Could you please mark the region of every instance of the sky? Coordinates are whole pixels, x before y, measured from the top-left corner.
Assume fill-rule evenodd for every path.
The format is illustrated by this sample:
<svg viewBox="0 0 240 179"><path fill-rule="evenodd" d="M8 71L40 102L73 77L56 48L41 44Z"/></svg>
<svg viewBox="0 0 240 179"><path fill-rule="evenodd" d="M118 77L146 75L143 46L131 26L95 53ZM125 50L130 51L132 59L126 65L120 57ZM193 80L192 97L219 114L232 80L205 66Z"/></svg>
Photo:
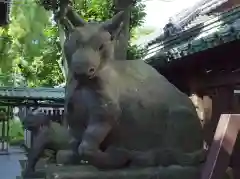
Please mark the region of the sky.
<svg viewBox="0 0 240 179"><path fill-rule="evenodd" d="M145 0L146 8L145 10L147 14L145 20L145 22L144 26L156 29L162 28L168 21L170 17L174 15L184 9L190 7L199 1L201 0Z"/></svg>

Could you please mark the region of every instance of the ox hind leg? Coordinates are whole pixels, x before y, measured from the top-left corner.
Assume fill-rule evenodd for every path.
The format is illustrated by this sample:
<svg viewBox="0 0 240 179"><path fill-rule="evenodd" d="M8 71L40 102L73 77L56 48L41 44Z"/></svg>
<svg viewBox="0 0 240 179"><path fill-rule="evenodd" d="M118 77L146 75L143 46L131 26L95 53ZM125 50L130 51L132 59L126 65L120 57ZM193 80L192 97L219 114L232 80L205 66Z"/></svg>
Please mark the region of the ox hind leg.
<svg viewBox="0 0 240 179"><path fill-rule="evenodd" d="M139 161L144 164L146 164L147 159L151 159L149 165L164 165L162 166L176 165L187 166L198 165L204 161L206 156L206 152L203 148L203 140L202 129L200 121L196 113L190 109L183 107L178 108L170 111L169 116L167 120L166 132L164 136L164 140L163 144L162 149L154 149L143 154L137 152L135 156L136 164L139 164Z"/></svg>
<svg viewBox="0 0 240 179"><path fill-rule="evenodd" d="M191 153L195 155L195 151L197 156L199 155L200 156L197 151L199 151L203 150L203 136L201 124L199 119L196 113L190 109L184 107L180 107L178 108L170 111L169 116L167 123L167 128L165 136L165 140L164 145L166 149L170 149L170 150L174 149L175 151L174 153L180 155L174 155L178 163L189 163L189 161L181 161L179 160L191 159L192 161L192 157L180 157L186 155L184 154Z"/></svg>
<svg viewBox="0 0 240 179"><path fill-rule="evenodd" d="M81 156L91 164L99 168L119 168L127 166L125 165L145 166L168 165L174 164L187 165L194 165L202 161L202 156L204 156L204 151L201 151L202 147L202 141L201 128L200 121L197 122L198 118L194 118L194 114L188 113L184 114L181 110L179 111L173 111L170 116L166 138L166 149L161 150L156 149L156 150L144 152L130 151L118 148L113 147L109 147L106 151L101 151L100 146L109 134L113 128L113 125L106 120L99 120L96 116L90 120L87 128L83 135L82 141L78 148L78 151Z"/></svg>

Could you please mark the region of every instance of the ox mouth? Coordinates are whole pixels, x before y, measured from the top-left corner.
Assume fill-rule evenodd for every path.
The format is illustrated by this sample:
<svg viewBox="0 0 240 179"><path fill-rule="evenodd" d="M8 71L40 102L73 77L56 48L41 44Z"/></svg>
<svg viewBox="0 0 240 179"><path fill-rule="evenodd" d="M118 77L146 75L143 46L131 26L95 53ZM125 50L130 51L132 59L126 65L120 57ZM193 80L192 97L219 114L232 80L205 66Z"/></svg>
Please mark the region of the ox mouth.
<svg viewBox="0 0 240 179"><path fill-rule="evenodd" d="M95 73L94 73L90 75L89 75L85 73L80 74L75 72L74 74L74 78L77 80L82 81L89 79L90 80L94 78L95 77Z"/></svg>
<svg viewBox="0 0 240 179"><path fill-rule="evenodd" d="M88 75L89 80L90 79L93 79L95 77L95 73L94 73L90 75Z"/></svg>

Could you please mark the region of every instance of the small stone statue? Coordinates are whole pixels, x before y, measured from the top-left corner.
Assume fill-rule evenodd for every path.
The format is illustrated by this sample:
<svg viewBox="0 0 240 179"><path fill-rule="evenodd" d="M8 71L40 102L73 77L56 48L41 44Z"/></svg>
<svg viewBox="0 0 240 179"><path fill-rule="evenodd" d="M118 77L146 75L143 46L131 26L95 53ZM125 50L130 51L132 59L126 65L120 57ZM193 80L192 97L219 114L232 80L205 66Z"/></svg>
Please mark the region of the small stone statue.
<svg viewBox="0 0 240 179"><path fill-rule="evenodd" d="M174 21L170 18L168 23L167 23L163 29L164 31L164 37L166 38L177 34L181 32L182 31L181 26L173 22Z"/></svg>
<svg viewBox="0 0 240 179"><path fill-rule="evenodd" d="M55 154L60 150L72 149L71 141L72 139L67 129L59 124L59 123L51 121L51 116L47 115L44 113L39 112L34 114L29 114L23 119L22 120L23 127L27 130L31 131L34 135L34 140L33 145L30 149L26 149L28 150L28 157L27 166L25 172L25 176L32 174L34 172L35 166L45 149L53 150Z"/></svg>

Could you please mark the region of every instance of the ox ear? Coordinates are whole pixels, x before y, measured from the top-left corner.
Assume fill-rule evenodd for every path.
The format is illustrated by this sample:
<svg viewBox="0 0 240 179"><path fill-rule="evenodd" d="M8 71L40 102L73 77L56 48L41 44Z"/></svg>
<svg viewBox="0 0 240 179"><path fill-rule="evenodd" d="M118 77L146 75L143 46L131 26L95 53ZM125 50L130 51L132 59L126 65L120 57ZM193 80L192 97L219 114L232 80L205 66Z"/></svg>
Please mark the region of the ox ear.
<svg viewBox="0 0 240 179"><path fill-rule="evenodd" d="M74 27L81 27L85 25L87 23L83 20L85 19L83 19L73 10L71 6L68 6L67 12L66 15L67 18L71 23Z"/></svg>
<svg viewBox="0 0 240 179"><path fill-rule="evenodd" d="M110 33L112 37L112 39L114 39L118 36L121 31L123 25L123 21L125 12L123 11L118 12L115 16L114 16L110 19L106 21L102 24L102 28Z"/></svg>

